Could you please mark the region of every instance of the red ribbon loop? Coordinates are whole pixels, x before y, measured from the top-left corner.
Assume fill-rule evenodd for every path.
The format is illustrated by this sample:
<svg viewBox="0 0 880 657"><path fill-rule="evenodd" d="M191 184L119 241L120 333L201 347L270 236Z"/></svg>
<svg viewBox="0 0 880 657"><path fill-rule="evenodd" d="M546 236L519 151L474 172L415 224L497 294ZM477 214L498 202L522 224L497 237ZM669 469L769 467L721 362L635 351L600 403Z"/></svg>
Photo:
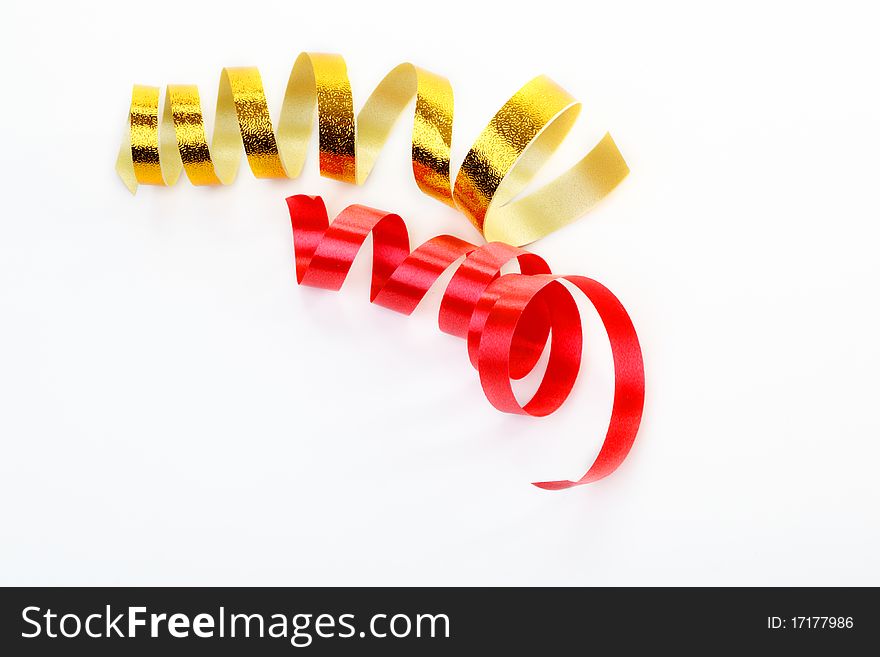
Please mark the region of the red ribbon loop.
<svg viewBox="0 0 880 657"><path fill-rule="evenodd" d="M303 285L339 290L368 234L374 235L370 301L404 314L410 315L436 280L457 261L464 258L446 288L440 305L439 324L443 331L466 339L471 362L477 370L487 399L501 411L545 417L561 406L573 388L581 364L583 335L580 314L570 290L561 281L578 288L596 308L608 335L614 360L615 388L610 424L602 448L586 474L577 481L561 480L534 483L542 489L557 490L595 481L609 475L623 462L635 439L644 405L644 368L636 331L622 304L607 288L587 277L553 275L542 257L500 242L477 246L450 235L435 236L411 252L406 225L400 216L359 205L346 207L331 224L322 198L298 195L287 198L293 231L297 281ZM549 362L537 391L524 406L516 400L510 381L526 376L534 367L550 340ZM501 275L502 266L516 258L522 273Z"/></svg>

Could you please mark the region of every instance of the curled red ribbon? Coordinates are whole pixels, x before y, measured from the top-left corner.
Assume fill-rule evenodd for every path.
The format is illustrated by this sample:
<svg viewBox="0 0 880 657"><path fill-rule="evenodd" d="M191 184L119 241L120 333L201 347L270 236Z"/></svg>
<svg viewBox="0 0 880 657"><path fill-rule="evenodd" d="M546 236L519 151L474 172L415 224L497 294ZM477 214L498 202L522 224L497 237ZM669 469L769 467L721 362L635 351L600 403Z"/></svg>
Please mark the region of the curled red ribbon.
<svg viewBox="0 0 880 657"><path fill-rule="evenodd" d="M622 463L631 448L639 426L644 402L644 368L637 334L622 304L607 288L587 277L553 275L544 259L523 249L498 242L477 246L450 235L436 236L410 252L408 231L401 216L359 205L348 206L331 224L322 198L295 194L287 199L293 231L297 281L301 284L333 290L340 289L357 254L369 234L374 238L370 301L404 314L411 314L438 277L457 260L464 258L447 286L439 308L439 329L467 340L469 358L477 370L487 399L501 411L545 417L560 407L572 389L580 367L583 341L580 314L570 290L558 281L564 280L578 288L596 308L609 338L614 362L615 390L610 423L602 448L587 472L577 481L561 480L534 483L542 489L559 490L595 481L612 473ZM522 379L533 369L550 339L549 363L534 397L523 406L515 399L510 380ZM516 258L521 274L501 274L501 267Z"/></svg>

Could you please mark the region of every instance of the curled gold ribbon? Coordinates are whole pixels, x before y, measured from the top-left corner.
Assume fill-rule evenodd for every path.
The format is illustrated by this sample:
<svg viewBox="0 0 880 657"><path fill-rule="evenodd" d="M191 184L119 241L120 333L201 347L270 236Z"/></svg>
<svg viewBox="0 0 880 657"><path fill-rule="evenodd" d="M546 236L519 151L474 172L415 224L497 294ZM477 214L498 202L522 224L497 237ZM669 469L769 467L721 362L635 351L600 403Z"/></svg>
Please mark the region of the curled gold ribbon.
<svg viewBox="0 0 880 657"><path fill-rule="evenodd" d="M563 141L580 112L580 103L546 76L537 76L515 93L494 116L465 157L452 186L450 171L450 151L453 117L453 93L449 80L408 63L397 66L380 82L356 117L344 58L335 54L301 53L292 67L276 132L273 128L260 75L256 67L223 68L218 93L214 134L208 146L197 86L168 84L161 121L159 117L159 88L137 85L133 88L128 134L117 159L117 172L133 194L139 184L174 185L183 170L193 185L229 184L235 180L243 147L251 170L257 178L296 178L303 168L316 112L318 117L320 175L360 185L369 175L395 123L415 96L411 162L416 182L423 192L463 212L486 239L520 246L540 238L582 216L621 182L630 171L609 133L588 154L562 175L525 196L520 194Z"/></svg>

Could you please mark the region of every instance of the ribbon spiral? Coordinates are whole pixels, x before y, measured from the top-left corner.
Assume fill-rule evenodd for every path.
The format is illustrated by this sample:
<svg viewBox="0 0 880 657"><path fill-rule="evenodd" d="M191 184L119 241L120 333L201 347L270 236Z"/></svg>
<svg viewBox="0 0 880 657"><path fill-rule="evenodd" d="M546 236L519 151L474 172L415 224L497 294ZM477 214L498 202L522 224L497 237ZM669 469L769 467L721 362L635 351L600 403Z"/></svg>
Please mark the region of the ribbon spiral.
<svg viewBox="0 0 880 657"><path fill-rule="evenodd" d="M340 289L360 248L371 233L374 239L370 301L404 314L410 315L439 276L457 260L464 258L446 287L439 309L440 330L466 339L471 363L477 369L484 392L491 403L501 411L545 417L560 407L570 393L580 368L582 352L582 328L578 308L568 288L559 282L564 280L578 288L597 309L610 341L615 371L615 390L610 422L602 448L585 475L576 481L563 480L534 483L542 489L557 490L595 481L612 473L627 456L638 430L644 402L644 368L638 339L630 318L617 298L597 281L581 276L554 276L543 258L517 247L493 241L480 247L447 234L434 237L411 252L405 223L400 216L356 204L343 210L331 224L321 197L298 195L287 198L293 232L297 282L301 284L333 290ZM524 378L535 366L550 339L549 363L533 399L522 406L514 396L510 380ZM516 258L522 273L501 275L501 267Z"/></svg>
<svg viewBox="0 0 880 657"><path fill-rule="evenodd" d="M397 119L416 97L412 139L412 168L421 191L463 212L486 238L523 246L581 217L628 175L628 168L609 133L570 170L526 196L518 196L562 142L578 116L581 104L546 76L535 77L512 96L495 115L464 158L453 185L450 172L450 152L453 118L453 93L449 80L408 63L397 66L380 82L356 117L344 58L335 54L301 53L294 63L283 102L276 133L273 128L259 71L252 67L223 69L220 80L214 130L210 148L207 142L198 88L191 85L168 85L161 122L159 119L159 88L137 85L133 89L128 134L117 159L117 172L133 194L139 184L174 185L183 170L193 185L231 184L235 178L244 148L251 170L257 178L297 178L304 165L316 109L318 118L320 172L323 176L361 185L368 176Z"/></svg>

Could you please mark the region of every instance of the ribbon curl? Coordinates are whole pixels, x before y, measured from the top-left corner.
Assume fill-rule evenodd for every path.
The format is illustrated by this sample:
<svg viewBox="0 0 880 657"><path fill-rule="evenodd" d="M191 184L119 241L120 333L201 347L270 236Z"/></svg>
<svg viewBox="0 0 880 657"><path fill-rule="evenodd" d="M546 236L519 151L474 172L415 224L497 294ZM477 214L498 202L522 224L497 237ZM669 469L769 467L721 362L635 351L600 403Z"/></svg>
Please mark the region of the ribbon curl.
<svg viewBox="0 0 880 657"><path fill-rule="evenodd" d="M580 367L582 351L582 328L578 309L570 290L559 281L566 281L580 290L598 311L611 344L615 375L615 390L610 422L602 448L585 475L576 481L564 480L537 482L533 485L553 491L595 481L612 473L625 460L637 433L644 402L644 371L640 347L633 324L619 300L600 283L582 276L554 276L541 256L498 241L478 246L447 234L434 237L411 252L406 225L400 216L359 205L348 206L331 224L321 197L298 195L287 198L293 232L297 282L301 284L333 290L340 289L360 248L371 233L374 239L370 301L407 315L412 313L439 276L459 259L464 259L448 283L440 304L439 321L440 330L466 339L471 364L477 369L485 395L497 410L543 417L560 407L571 391ZM510 379L521 379L534 368L550 339L549 363L533 399L521 406L513 392ZM516 259L522 273L500 275L502 266Z"/></svg>
<svg viewBox="0 0 880 657"><path fill-rule="evenodd" d="M183 170L193 185L231 184L235 178L244 148L251 170L257 178L297 178L303 167L317 109L320 171L323 176L361 185L368 176L392 128L412 99L416 98L412 138L412 164L416 182L423 192L463 212L487 240L523 245L544 236L582 216L623 180L630 170L609 134L568 171L526 196L519 195L563 141L580 112L580 103L550 79L539 75L516 92L493 117L464 158L453 185L449 166L453 118L453 93L449 80L408 63L397 66L379 83L355 119L352 94L343 57L333 54L301 53L292 67L276 132L273 128L259 71L254 67L222 69L217 101L215 127L210 147L207 142L198 88L191 85L168 85L161 122L159 118L159 88L137 85L133 89L128 132L117 159L117 172L133 194L139 184L174 185Z"/></svg>

